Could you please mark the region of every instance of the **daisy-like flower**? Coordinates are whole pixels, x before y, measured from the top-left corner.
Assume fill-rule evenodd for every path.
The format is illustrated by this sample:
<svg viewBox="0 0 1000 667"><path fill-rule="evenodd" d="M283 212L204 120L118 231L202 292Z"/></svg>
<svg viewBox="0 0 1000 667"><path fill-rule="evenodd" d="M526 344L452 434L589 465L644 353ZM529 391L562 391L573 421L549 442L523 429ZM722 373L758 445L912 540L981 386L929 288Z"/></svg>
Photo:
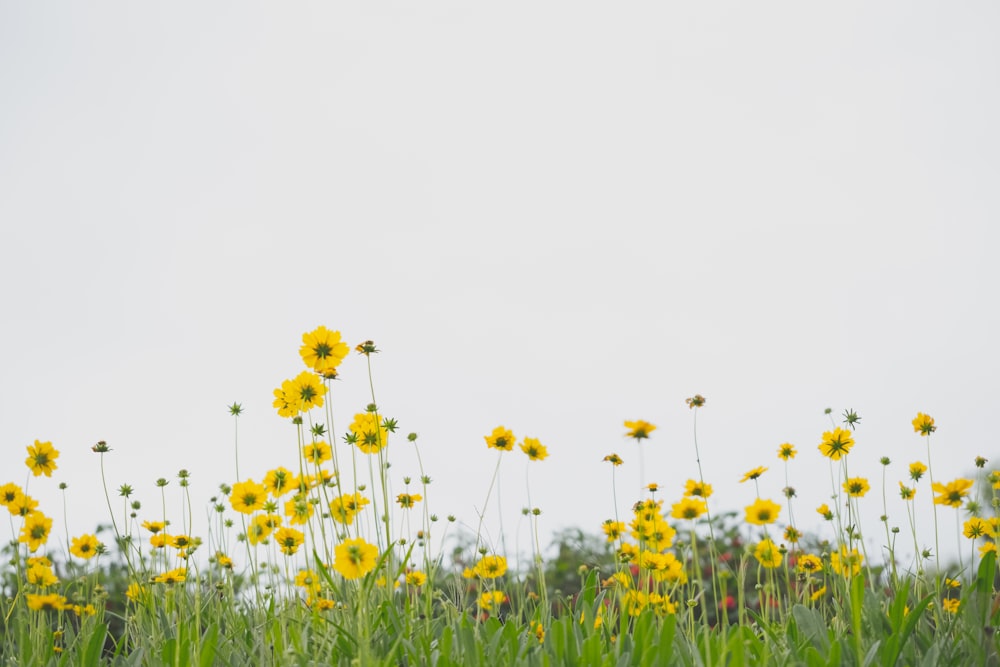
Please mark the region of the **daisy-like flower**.
<svg viewBox="0 0 1000 667"><path fill-rule="evenodd" d="M677 608L676 604L671 601L668 595L662 595L655 593L650 593L648 599L649 605L657 615L662 617L672 615L676 613Z"/></svg>
<svg viewBox="0 0 1000 667"><path fill-rule="evenodd" d="M22 489L14 483L8 483L0 487L0 506L8 507L23 495Z"/></svg>
<svg viewBox="0 0 1000 667"><path fill-rule="evenodd" d="M525 437L523 443L519 447L529 458L529 460L536 461L544 460L548 455L547 448L541 444L539 440L534 438Z"/></svg>
<svg viewBox="0 0 1000 667"><path fill-rule="evenodd" d="M283 381L280 387L274 390L274 397L273 406L281 417L294 417L315 407L322 407L324 403L323 397L327 391L327 387L322 383L317 375L305 370L293 379Z"/></svg>
<svg viewBox="0 0 1000 667"><path fill-rule="evenodd" d="M28 593L26 597L27 604L29 609L35 611L62 611L68 609L70 606L67 600L64 596L57 594L32 594Z"/></svg>
<svg viewBox="0 0 1000 667"><path fill-rule="evenodd" d="M346 579L353 580L364 576L373 570L377 562L379 554L377 546L371 544L360 538L346 540L335 547L335 561L332 567Z"/></svg>
<svg viewBox="0 0 1000 667"><path fill-rule="evenodd" d="M59 580L52 570L51 566L40 562L28 566L26 570L26 576L28 583L44 588L53 585L57 584Z"/></svg>
<svg viewBox="0 0 1000 667"><path fill-rule="evenodd" d="M274 497L277 498L297 488L298 484L295 475L289 470L281 466L271 470L266 473L263 483L264 488Z"/></svg>
<svg viewBox="0 0 1000 667"><path fill-rule="evenodd" d="M630 589L621 596L621 604L624 612L629 615L634 616L639 616L648 604L648 594L642 591Z"/></svg>
<svg viewBox="0 0 1000 667"><path fill-rule="evenodd" d="M43 474L50 478L52 473L57 467L55 460L59 456L59 452L53 448L51 442L42 442L35 440L34 444L26 448L28 456L25 462L27 466L35 477Z"/></svg>
<svg viewBox="0 0 1000 667"><path fill-rule="evenodd" d="M937 430L933 418L923 413L918 412L917 416L911 421L915 432L919 433L922 436L928 436L933 432Z"/></svg>
<svg viewBox="0 0 1000 667"><path fill-rule="evenodd" d="M762 474L768 470L768 467L758 467L746 472L743 476L739 481L742 483L751 480L755 480L759 478Z"/></svg>
<svg viewBox="0 0 1000 667"><path fill-rule="evenodd" d="M822 571L823 565L822 561L818 556L810 554L806 554L799 557L795 567L799 572L812 573L817 573Z"/></svg>
<svg viewBox="0 0 1000 667"><path fill-rule="evenodd" d="M334 520L347 525L351 525L357 513L361 511L370 501L357 492L353 494L346 494L334 499L330 501L330 512L331 516Z"/></svg>
<svg viewBox="0 0 1000 667"><path fill-rule="evenodd" d="M125 593L127 599L133 602L138 602L149 593L149 588L136 582L131 582L128 586Z"/></svg>
<svg viewBox="0 0 1000 667"><path fill-rule="evenodd" d="M309 501L308 497L302 494L298 494L290 500L286 502L284 506L285 516L289 519L289 523L293 525L305 525L314 513L314 506Z"/></svg>
<svg viewBox="0 0 1000 667"><path fill-rule="evenodd" d="M503 576L507 570L507 564L506 560L503 556L493 555L488 555L481 558L473 569L474 573L481 578L486 579L494 579Z"/></svg>
<svg viewBox="0 0 1000 667"><path fill-rule="evenodd" d="M692 409L704 406L706 402L706 400L701 394L697 394L693 397L687 398L685 402L686 402L689 408Z"/></svg>
<svg viewBox="0 0 1000 667"><path fill-rule="evenodd" d="M988 474L987 478L993 489L1000 489L1000 470L993 470Z"/></svg>
<svg viewBox="0 0 1000 667"><path fill-rule="evenodd" d="M685 485L684 495L689 496L702 498L706 499L712 495L713 489L710 484L689 479Z"/></svg>
<svg viewBox="0 0 1000 667"><path fill-rule="evenodd" d="M828 505L824 503L818 507L816 511L826 520L829 521L833 520L834 515Z"/></svg>
<svg viewBox="0 0 1000 667"><path fill-rule="evenodd" d="M381 451L388 443L388 432L375 412L355 413L354 420L349 427L352 442L365 454L375 454Z"/></svg>
<svg viewBox="0 0 1000 667"><path fill-rule="evenodd" d="M998 549L995 542L987 542L982 545L979 550L981 557L985 557L989 553L998 553Z"/></svg>
<svg viewBox="0 0 1000 667"><path fill-rule="evenodd" d="M783 555L776 545L769 539L765 539L758 543L754 550L754 555L762 567L769 569L775 568L781 565L783 559Z"/></svg>
<svg viewBox="0 0 1000 667"><path fill-rule="evenodd" d="M870 489L870 485L866 479L861 477L854 478L848 478L843 484L844 491L851 497L855 497L859 498L864 496Z"/></svg>
<svg viewBox="0 0 1000 667"><path fill-rule="evenodd" d="M822 442L818 447L822 454L832 460L837 461L848 453L855 443L850 431L837 427L832 431L824 432Z"/></svg>
<svg viewBox="0 0 1000 667"><path fill-rule="evenodd" d="M342 341L340 331L329 331L325 326L320 326L312 332L304 333L302 337L303 343L300 349L300 355L307 367L321 374L329 370L335 369L349 353L350 349L348 345Z"/></svg>
<svg viewBox="0 0 1000 667"><path fill-rule="evenodd" d="M39 504L38 501L25 494L22 493L8 505L8 509L11 515L16 516L24 517L36 511Z"/></svg>
<svg viewBox="0 0 1000 667"><path fill-rule="evenodd" d="M773 523L776 521L781 510L781 506L769 500L762 499L758 498L754 503L746 507L746 521L751 524L756 525L765 525Z"/></svg>
<svg viewBox="0 0 1000 667"><path fill-rule="evenodd" d="M317 573L312 570L303 569L298 572L294 581L295 585L306 590L309 595L317 595L321 589L321 584Z"/></svg>
<svg viewBox="0 0 1000 667"><path fill-rule="evenodd" d="M624 425L628 430L625 436L639 440L648 438L650 433L657 428L655 425L642 420L637 420L635 421L625 421Z"/></svg>
<svg viewBox="0 0 1000 667"><path fill-rule="evenodd" d="M603 461L612 463L613 466L619 466L623 464L623 461L618 455L613 453L604 457Z"/></svg>
<svg viewBox="0 0 1000 667"><path fill-rule="evenodd" d="M904 500L912 500L915 495L915 488L905 486L902 482L899 482L900 492L900 497Z"/></svg>
<svg viewBox="0 0 1000 667"><path fill-rule="evenodd" d="M927 466L919 461L909 464L909 475L913 481L919 481L927 471Z"/></svg>
<svg viewBox="0 0 1000 667"><path fill-rule="evenodd" d="M154 583L171 584L183 583L186 579L186 568L177 568L163 573L153 578Z"/></svg>
<svg viewBox="0 0 1000 667"><path fill-rule="evenodd" d="M156 534L162 532L166 526L165 522L161 521L154 521L152 522L147 520L142 522L142 527L152 533L152 534Z"/></svg>
<svg viewBox="0 0 1000 667"><path fill-rule="evenodd" d="M78 537L73 538L70 549L71 554L83 559L90 559L96 554L101 544L98 540L95 535L85 534Z"/></svg>
<svg viewBox="0 0 1000 667"><path fill-rule="evenodd" d="M264 486L250 479L244 482L239 482L233 485L230 497L231 506L235 511L246 514L250 514L263 508L267 499L268 491Z"/></svg>
<svg viewBox="0 0 1000 667"><path fill-rule="evenodd" d="M945 505L956 508L960 507L964 498L968 496L969 492L973 485L973 480L963 479L960 478L946 484L935 482L932 486L933 491L938 495L934 497L933 503L940 505Z"/></svg>
<svg viewBox="0 0 1000 667"><path fill-rule="evenodd" d="M304 541L304 534L300 531L293 528L283 527L275 533L274 538L280 549L286 555L294 555L298 550Z"/></svg>
<svg viewBox="0 0 1000 667"><path fill-rule="evenodd" d="M20 542L28 545L29 551L34 552L43 544L47 542L51 529L52 523L52 519L46 516L41 511L34 511L26 516L20 532L19 541Z"/></svg>
<svg viewBox="0 0 1000 667"><path fill-rule="evenodd" d="M418 494L412 494L404 493L398 495L396 500L400 507L407 509L411 508L418 502L422 500L422 496Z"/></svg>
<svg viewBox="0 0 1000 667"><path fill-rule="evenodd" d="M326 461L332 460L332 450L329 444L323 441L317 441L303 446L303 457L308 461L315 465L319 465Z"/></svg>
<svg viewBox="0 0 1000 667"><path fill-rule="evenodd" d="M846 577L850 577L860 574L863 561L863 557L856 548L848 551L846 546L841 546L840 551L833 551L830 556L830 566L834 573Z"/></svg>
<svg viewBox="0 0 1000 667"><path fill-rule="evenodd" d="M995 537L991 524L980 517L972 517L963 523L963 533L965 537L973 540L980 537Z"/></svg>
<svg viewBox="0 0 1000 667"><path fill-rule="evenodd" d="M942 601L942 609L947 612L953 614L957 614L961 603L958 598L950 598Z"/></svg>
<svg viewBox="0 0 1000 667"><path fill-rule="evenodd" d="M501 591L487 591L482 593L478 601L479 608L487 612L495 612L505 602L507 598L506 594Z"/></svg>
<svg viewBox="0 0 1000 667"><path fill-rule="evenodd" d="M250 544L255 545L269 538L274 531L281 526L282 521L281 517L275 514L262 514L256 516L253 520L247 527L247 532L246 536Z"/></svg>
<svg viewBox="0 0 1000 667"><path fill-rule="evenodd" d="M607 538L607 542L612 543L619 539L624 532L626 527L624 523L610 519L603 521L602 529Z"/></svg>
<svg viewBox="0 0 1000 667"><path fill-rule="evenodd" d="M822 586L810 595L811 601L815 602L823 598L827 592L826 586Z"/></svg>
<svg viewBox="0 0 1000 667"><path fill-rule="evenodd" d="M221 567L227 569L232 570L234 565L232 558L231 558L221 551L217 551L214 558L216 564Z"/></svg>
<svg viewBox="0 0 1000 667"><path fill-rule="evenodd" d="M785 443L780 445L778 449L778 457L783 460L786 461L793 459L797 453L796 449L791 443Z"/></svg>
<svg viewBox="0 0 1000 667"><path fill-rule="evenodd" d="M784 533L784 539L788 542L792 544L796 544L802 538L802 533L797 529L790 525L785 528Z"/></svg>
<svg viewBox="0 0 1000 667"><path fill-rule="evenodd" d="M671 506L671 517L679 520L688 519L692 520L696 519L707 512L707 505L705 501L701 499L693 497L686 497Z"/></svg>
<svg viewBox="0 0 1000 667"><path fill-rule="evenodd" d="M425 573L418 571L414 571L406 574L405 579L406 586L417 587L421 587L427 582L427 576Z"/></svg>
<svg viewBox="0 0 1000 667"><path fill-rule="evenodd" d="M515 443L515 438L513 432L502 426L495 427L490 435L484 436L486 443L489 448L497 449L503 451L510 451L513 447Z"/></svg>

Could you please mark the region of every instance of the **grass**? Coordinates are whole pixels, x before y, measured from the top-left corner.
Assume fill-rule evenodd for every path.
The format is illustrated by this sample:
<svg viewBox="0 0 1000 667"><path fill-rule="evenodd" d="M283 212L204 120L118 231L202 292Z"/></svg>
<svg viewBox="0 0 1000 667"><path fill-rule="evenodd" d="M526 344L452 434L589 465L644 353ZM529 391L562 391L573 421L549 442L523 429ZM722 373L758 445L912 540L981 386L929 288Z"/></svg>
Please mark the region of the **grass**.
<svg viewBox="0 0 1000 667"><path fill-rule="evenodd" d="M321 327L304 335L301 353L308 369L275 390L274 408L297 427L297 457L254 478L239 475L239 404L232 405L235 483L222 485L209 510L213 518L202 535L194 535L187 470L175 480L184 491L179 507L167 505L167 479L160 479L161 506L150 510L135 502L128 484L112 492L104 474L104 457L114 455L105 442L95 444L109 516L107 529L75 534L65 525L67 552L49 549L50 535L60 527L29 494L30 486L58 476L58 450L44 441L28 446L28 483L0 485L0 501L10 514L11 537L0 574L0 665L609 665L1000 665L996 628L1000 618L996 553L998 478L978 459L979 480L935 481L930 458L934 419L918 413L913 430L927 441L927 460L912 463L907 483L898 482L917 555L912 563L897 562L896 541L905 538L884 519L884 563L870 559L860 535L859 500L871 492L869 479L850 476L848 466L858 416L850 410L823 435L820 452L829 459L833 504L819 508L836 538L823 541L796 529L795 498L785 466L786 492L780 502L760 497L756 484L763 469L747 471L757 499L742 512L710 512L697 444L697 413L707 402L700 395L691 398L698 477L687 482L684 496L668 506L655 484L647 485L629 515L606 519L599 537L567 530L547 553L541 546L537 507L524 510L532 529L531 557L519 571L509 565L500 538L463 533L430 511L431 480L423 469L417 435L402 436L377 405L372 367L375 344L367 340L355 349L367 358L371 402L338 437L328 395L340 362L350 350L337 333ZM969 556L950 578L933 553L918 549L912 494L925 487L935 500L935 540L939 543L937 507L965 508ZM499 458L479 518L491 503L501 461L517 447L533 461L548 456L544 444L497 426L483 439ZM415 449L421 476L399 480L390 477L390 455L399 439ZM640 419L624 425L641 450L657 427ZM617 455L609 454L611 497L617 509ZM798 453L787 442L778 449L785 464ZM888 482L883 471L880 489L884 508Z"/></svg>

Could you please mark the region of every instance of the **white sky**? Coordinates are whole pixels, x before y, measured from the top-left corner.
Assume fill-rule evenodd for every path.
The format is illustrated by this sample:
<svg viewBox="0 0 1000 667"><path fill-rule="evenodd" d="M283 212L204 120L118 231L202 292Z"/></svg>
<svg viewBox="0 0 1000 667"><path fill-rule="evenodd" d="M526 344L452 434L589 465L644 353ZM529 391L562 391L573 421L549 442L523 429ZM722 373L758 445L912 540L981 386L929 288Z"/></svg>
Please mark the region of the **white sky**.
<svg viewBox="0 0 1000 667"><path fill-rule="evenodd" d="M271 407L272 389L300 372L300 334L324 323L354 343L371 337L381 349L374 371L380 408L420 437L434 512L473 524L496 460L482 439L497 424L542 439L552 456L531 468L532 498L547 530L576 525L593 532L613 513L606 453L618 452L621 509L635 501L639 460L621 422L641 418L660 426L647 443L645 480L659 482L671 502L695 470L687 396L705 394L698 434L716 511L749 505L754 491L735 482L749 467L768 465L761 493L778 501L784 482L774 450L788 440L801 450L791 468L800 524L817 525L813 508L830 497L828 467L815 448L829 424L822 410L852 408L862 415L850 471L871 478L866 535L879 545L879 456L889 456L890 522L907 530L895 483L926 450L909 423L919 409L936 417L934 476L945 481L970 472L974 456L998 457L994 420L998 402L1000 150L1000 6L992 2L762 3L425 2L421 3L0 2L0 445L4 454L0 482L24 482L25 446L48 439L62 452L58 479L31 480L29 492L59 517L57 482L67 481L73 534L106 520L93 442L107 440L109 483L131 483L151 513L159 500L154 480L188 468L199 503L233 478L231 402L241 401L241 470L259 479L268 468L294 462L294 433ZM340 428L367 403L363 358L351 355L334 399ZM515 451L504 463L502 489L511 543L524 500L524 456ZM417 470L401 436L390 448L395 482ZM917 492L923 527L929 527L929 487Z"/></svg>

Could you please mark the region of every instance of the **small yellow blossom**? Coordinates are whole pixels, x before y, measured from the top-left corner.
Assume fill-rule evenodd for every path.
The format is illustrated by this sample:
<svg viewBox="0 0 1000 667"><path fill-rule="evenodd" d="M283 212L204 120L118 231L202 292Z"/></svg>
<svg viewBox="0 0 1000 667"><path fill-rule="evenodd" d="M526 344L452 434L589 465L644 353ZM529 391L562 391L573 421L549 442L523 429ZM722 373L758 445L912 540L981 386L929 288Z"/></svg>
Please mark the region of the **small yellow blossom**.
<svg viewBox="0 0 1000 667"><path fill-rule="evenodd" d="M739 480L741 484L747 481L759 479L758 478L769 469L766 467L756 467L746 472L740 480Z"/></svg>
<svg viewBox="0 0 1000 667"><path fill-rule="evenodd" d="M26 448L29 455L26 460L26 464L34 476L39 476L43 474L48 477L51 477L52 473L57 467L55 460L59 455L59 451L54 449L51 442L42 442L35 440L34 444Z"/></svg>
<svg viewBox="0 0 1000 667"><path fill-rule="evenodd" d="M922 436L928 436L933 432L937 430L933 418L923 413L918 412L917 416L911 421L915 432L919 433Z"/></svg>
<svg viewBox="0 0 1000 667"><path fill-rule="evenodd" d="M778 457L783 460L786 461L793 459L797 453L796 447L789 443L785 443L780 445L778 451Z"/></svg>
<svg viewBox="0 0 1000 667"><path fill-rule="evenodd" d="M637 420L635 421L625 421L624 425L628 430L625 436L639 440L648 438L650 433L657 428L655 425L642 420Z"/></svg>

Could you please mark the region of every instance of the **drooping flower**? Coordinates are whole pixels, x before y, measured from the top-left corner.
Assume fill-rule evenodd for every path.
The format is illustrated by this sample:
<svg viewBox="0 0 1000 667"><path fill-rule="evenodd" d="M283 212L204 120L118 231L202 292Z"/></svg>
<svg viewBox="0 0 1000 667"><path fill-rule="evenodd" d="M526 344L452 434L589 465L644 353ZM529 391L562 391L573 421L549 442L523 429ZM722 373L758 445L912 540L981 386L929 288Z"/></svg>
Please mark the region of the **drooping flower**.
<svg viewBox="0 0 1000 667"><path fill-rule="evenodd" d="M791 443L785 443L780 445L778 449L778 457L783 460L786 461L793 459L797 453L796 449Z"/></svg>
<svg viewBox="0 0 1000 667"><path fill-rule="evenodd" d="M341 340L341 333L337 331L330 331L324 326L320 326L312 332L304 333L302 337L303 343L300 349L300 355L307 367L321 374L336 368L340 364L350 351L349 346Z"/></svg>
<svg viewBox="0 0 1000 667"><path fill-rule="evenodd" d="M335 560L333 567L346 579L352 580L366 575L376 566L379 554L377 546L367 543L363 538L348 539L335 547Z"/></svg>
<svg viewBox="0 0 1000 667"><path fill-rule="evenodd" d="M541 444L539 440L534 438L525 437L523 443L518 447L533 461L537 461L544 460L548 455L547 448Z"/></svg>
<svg viewBox="0 0 1000 667"><path fill-rule="evenodd" d="M851 497L861 498L870 490L870 486L866 478L859 477L849 478L843 483L843 490Z"/></svg>
<svg viewBox="0 0 1000 667"><path fill-rule="evenodd" d="M939 495L934 497L933 503L940 505L945 505L957 508L961 506L963 499L968 496L969 492L973 485L973 480L963 479L960 478L946 484L942 484L938 482L933 483L932 488L934 492Z"/></svg>
<svg viewBox="0 0 1000 667"><path fill-rule="evenodd" d="M634 421L625 421L624 424L627 429L626 437L630 437L639 440L648 438L650 433L657 428L655 425L642 420L638 420Z"/></svg>
<svg viewBox="0 0 1000 667"><path fill-rule="evenodd" d="M762 474L769 469L766 467L757 467L746 472L743 476L739 481L742 483L751 480L755 480L759 478Z"/></svg>
<svg viewBox="0 0 1000 667"><path fill-rule="evenodd" d="M515 443L515 438L513 432L502 426L495 427L491 434L484 437L489 448L505 451L510 451L513 447Z"/></svg>
<svg viewBox="0 0 1000 667"><path fill-rule="evenodd" d="M919 433L922 436L928 436L933 432L937 430L933 418L923 413L918 412L917 416L911 421L915 432Z"/></svg>
<svg viewBox="0 0 1000 667"><path fill-rule="evenodd" d="M832 431L824 432L822 441L818 448L823 455L834 461L840 460L840 458L848 453L855 443L850 431L837 427Z"/></svg>
<svg viewBox="0 0 1000 667"><path fill-rule="evenodd" d="M59 452L54 449L51 442L42 442L35 440L34 444L26 448L29 455L26 460L26 464L34 476L44 475L50 478L52 473L57 467L55 460L59 456Z"/></svg>
<svg viewBox="0 0 1000 667"><path fill-rule="evenodd" d="M746 507L746 521L754 525L765 525L773 523L776 521L781 510L781 506L769 500L762 499L758 498L754 503Z"/></svg>
<svg viewBox="0 0 1000 667"><path fill-rule="evenodd" d="M783 559L783 555L776 545L769 539L765 539L758 543L754 550L754 556L763 568L772 569L781 565Z"/></svg>
<svg viewBox="0 0 1000 667"><path fill-rule="evenodd" d="M96 554L101 543L98 540L95 535L89 534L85 534L78 537L73 538L70 549L71 554L83 559L90 559Z"/></svg>
<svg viewBox="0 0 1000 667"><path fill-rule="evenodd" d="M230 497L231 506L235 511L246 514L250 514L263 508L267 499L267 489L262 485L255 482L250 478L246 481L237 483L233 485Z"/></svg>
<svg viewBox="0 0 1000 667"><path fill-rule="evenodd" d="M693 397L687 398L685 401L690 409L692 409L704 406L706 402L706 400L701 394L697 394Z"/></svg>
<svg viewBox="0 0 1000 667"><path fill-rule="evenodd" d="M828 505L824 503L818 507L816 511L826 520L829 521L833 520L834 515Z"/></svg>

